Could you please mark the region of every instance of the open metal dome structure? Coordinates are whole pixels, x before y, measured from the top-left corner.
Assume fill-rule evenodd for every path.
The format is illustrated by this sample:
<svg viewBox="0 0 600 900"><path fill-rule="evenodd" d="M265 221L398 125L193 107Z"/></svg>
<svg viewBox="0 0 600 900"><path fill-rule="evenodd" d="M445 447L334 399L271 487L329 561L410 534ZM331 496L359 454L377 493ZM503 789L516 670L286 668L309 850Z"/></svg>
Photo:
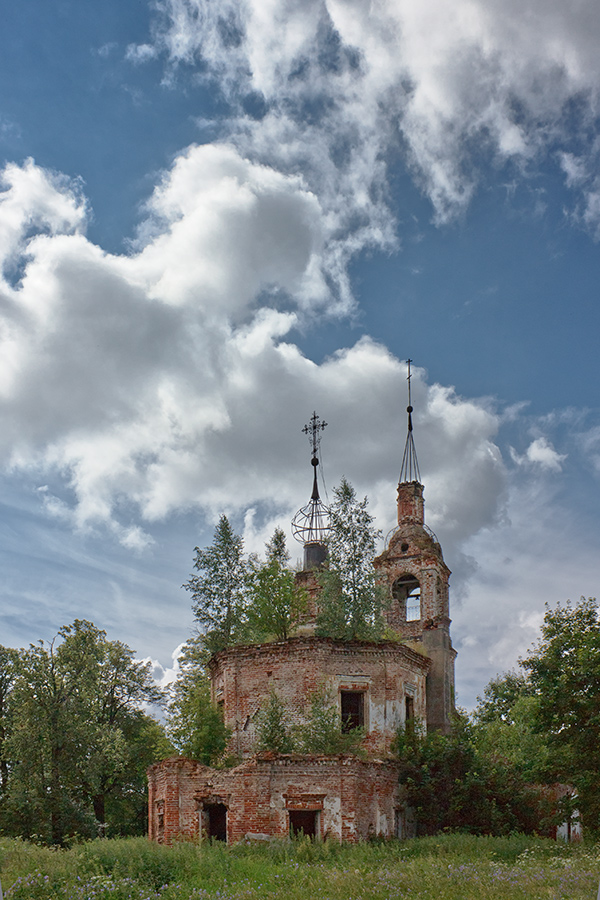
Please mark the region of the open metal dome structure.
<svg viewBox="0 0 600 900"><path fill-rule="evenodd" d="M308 434L312 452L311 463L314 470L312 495L309 503L298 511L292 521L292 532L295 539L304 545L305 550L311 546L323 548L330 529L330 510L320 499L318 486L317 471L319 464L319 448L322 430L326 427L327 423L321 422L315 411L309 423L303 429L303 433ZM318 556L324 556L319 552Z"/></svg>

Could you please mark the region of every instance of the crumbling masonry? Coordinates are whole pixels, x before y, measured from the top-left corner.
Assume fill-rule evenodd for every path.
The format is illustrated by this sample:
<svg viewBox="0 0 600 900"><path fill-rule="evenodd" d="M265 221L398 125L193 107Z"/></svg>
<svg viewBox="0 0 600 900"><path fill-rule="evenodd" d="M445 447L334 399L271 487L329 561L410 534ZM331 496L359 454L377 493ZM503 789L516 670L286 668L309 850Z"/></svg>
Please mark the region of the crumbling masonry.
<svg viewBox="0 0 600 900"><path fill-rule="evenodd" d="M398 524L383 553L374 562L379 578L391 597L386 620L398 639L379 642L341 642L315 636L309 632L284 642L229 648L217 654L210 663L213 702L222 706L225 721L232 733L230 752L243 760L236 768L215 770L185 758L167 759L149 769L149 837L165 844L179 838L193 839L212 838L235 842L243 839L281 837L300 831L318 838L330 837L353 842L375 836L404 836L411 833L410 812L403 805L396 766L389 752L395 733L413 719L425 723L429 730L449 731L454 704L454 662L456 654L451 645L448 588L449 572L434 534L424 525L423 487L420 481L401 478L398 488ZM311 692L324 685L336 699L343 719L364 727L366 758L262 754L254 753L256 716L274 690L300 720ZM321 560L317 541L308 540L301 583L315 586L312 564ZM412 443L411 427L409 406L409 438Z"/></svg>

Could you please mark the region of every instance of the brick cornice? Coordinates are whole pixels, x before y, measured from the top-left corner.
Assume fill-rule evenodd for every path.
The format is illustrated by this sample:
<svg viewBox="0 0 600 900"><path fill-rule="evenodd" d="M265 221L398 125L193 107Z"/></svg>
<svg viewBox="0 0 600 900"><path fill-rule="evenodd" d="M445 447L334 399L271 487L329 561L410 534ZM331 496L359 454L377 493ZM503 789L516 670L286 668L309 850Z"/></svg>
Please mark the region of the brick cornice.
<svg viewBox="0 0 600 900"><path fill-rule="evenodd" d="M220 651L212 657L207 666L213 673L228 662L234 661L238 662L272 656L285 656L289 658L295 655L324 653L342 656L351 656L357 654L373 658L390 658L396 660L401 659L425 672L430 669L430 661L427 656L420 653L400 641L385 640L376 642L366 641L342 641L327 637L309 636L291 637L286 641L281 641L258 644L237 645Z"/></svg>

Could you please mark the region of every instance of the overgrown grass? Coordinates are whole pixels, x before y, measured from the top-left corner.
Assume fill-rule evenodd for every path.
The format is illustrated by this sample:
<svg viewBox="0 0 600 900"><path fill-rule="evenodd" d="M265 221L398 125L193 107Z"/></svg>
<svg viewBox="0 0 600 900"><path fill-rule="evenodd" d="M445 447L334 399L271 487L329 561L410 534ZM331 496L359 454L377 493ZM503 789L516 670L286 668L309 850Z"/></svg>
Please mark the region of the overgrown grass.
<svg viewBox="0 0 600 900"><path fill-rule="evenodd" d="M0 876L6 900L263 900L315 900L392 900L396 898L431 898L437 900L567 900L596 900L600 871L600 846L569 847L548 840L519 836L492 838L452 834L410 841L339 846L335 842L279 841L256 847L181 843L169 849L140 838L94 841L58 851L20 841L0 839Z"/></svg>

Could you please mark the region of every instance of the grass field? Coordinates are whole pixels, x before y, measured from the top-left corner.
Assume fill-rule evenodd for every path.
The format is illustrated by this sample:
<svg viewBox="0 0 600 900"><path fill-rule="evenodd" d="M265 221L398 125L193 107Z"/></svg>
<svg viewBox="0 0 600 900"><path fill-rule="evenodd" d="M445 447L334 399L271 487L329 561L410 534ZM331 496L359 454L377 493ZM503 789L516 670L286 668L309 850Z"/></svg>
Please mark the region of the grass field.
<svg viewBox="0 0 600 900"><path fill-rule="evenodd" d="M0 838L0 879L6 900L263 900L387 900L391 898L434 898L438 900L536 900L540 898L568 898L572 900L596 900L600 875L600 846L567 847L548 840L519 836L492 838L453 834L411 841L342 846L332 843L316 844L306 840L274 843L258 847L181 844L169 849L138 839L99 840L75 846L67 850L54 850L23 842Z"/></svg>

